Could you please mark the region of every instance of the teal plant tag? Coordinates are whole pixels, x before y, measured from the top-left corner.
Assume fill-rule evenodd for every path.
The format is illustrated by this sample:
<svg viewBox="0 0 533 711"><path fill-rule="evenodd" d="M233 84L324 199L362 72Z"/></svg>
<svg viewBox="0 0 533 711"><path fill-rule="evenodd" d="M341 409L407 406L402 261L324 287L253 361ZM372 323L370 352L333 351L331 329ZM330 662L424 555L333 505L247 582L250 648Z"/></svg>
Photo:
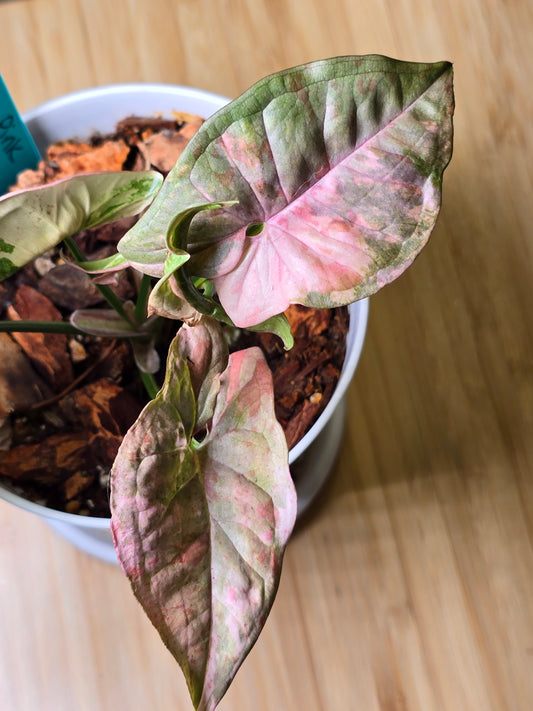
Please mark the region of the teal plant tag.
<svg viewBox="0 0 533 711"><path fill-rule="evenodd" d="M0 75L0 195L5 193L11 185L15 183L17 174L22 170L35 168L40 160L40 154L31 136L15 106Z"/></svg>

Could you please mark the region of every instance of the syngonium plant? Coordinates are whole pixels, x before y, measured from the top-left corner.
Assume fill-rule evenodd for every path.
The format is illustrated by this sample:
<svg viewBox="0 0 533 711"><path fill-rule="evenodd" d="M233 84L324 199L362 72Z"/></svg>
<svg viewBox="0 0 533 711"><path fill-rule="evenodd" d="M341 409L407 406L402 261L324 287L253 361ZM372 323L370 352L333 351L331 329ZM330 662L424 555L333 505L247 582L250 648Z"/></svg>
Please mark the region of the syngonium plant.
<svg viewBox="0 0 533 711"><path fill-rule="evenodd" d="M405 63L381 56L346 56L306 64L266 77L204 122L164 181L156 172L87 174L7 195L0 200L0 268L3 278L48 249L65 242L75 262L94 276L110 308L75 311L70 322L49 327L129 339L151 399L124 438L111 472L112 533L118 557L139 601L183 670L195 709L214 710L259 634L273 602L280 575L283 554L296 517L296 495L289 471L287 444L274 414L272 374L257 347L229 354L221 324L278 333L289 348L292 336L283 312L292 302L322 308L348 304L371 294L400 275L426 244L440 208L442 174L452 155L453 71L450 63ZM143 215L119 242L117 254L103 262L86 262L72 238L78 231L143 211ZM180 327L170 346L163 385L159 392L153 376L159 365L153 343L160 318L174 319ZM136 304L121 302L108 282L113 270L136 269L142 276ZM45 330L46 324L6 322L2 330Z"/></svg>

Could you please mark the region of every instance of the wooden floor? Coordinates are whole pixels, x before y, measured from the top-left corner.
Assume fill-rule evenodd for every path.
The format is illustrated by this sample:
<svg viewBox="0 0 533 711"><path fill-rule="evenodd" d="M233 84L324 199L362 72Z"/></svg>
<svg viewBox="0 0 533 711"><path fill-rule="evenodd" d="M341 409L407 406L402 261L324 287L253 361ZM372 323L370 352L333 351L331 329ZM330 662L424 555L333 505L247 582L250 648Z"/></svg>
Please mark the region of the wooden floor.
<svg viewBox="0 0 533 711"><path fill-rule="evenodd" d="M312 59L341 54L382 53L409 60L452 60L455 65L457 111L454 157L444 179L444 207L430 244L407 275L371 299L369 329L362 359L349 393L346 434L337 464L323 497L295 534L288 551L279 594L265 631L219 708L224 711L529 711L533 708L533 120L533 4L528 0L187 0L5 0L0 3L0 70L20 110L73 90L110 82L151 81L192 85L233 97L267 73ZM187 711L191 708L180 672L143 615L119 570L78 552L35 517L0 502L0 710L5 711Z"/></svg>

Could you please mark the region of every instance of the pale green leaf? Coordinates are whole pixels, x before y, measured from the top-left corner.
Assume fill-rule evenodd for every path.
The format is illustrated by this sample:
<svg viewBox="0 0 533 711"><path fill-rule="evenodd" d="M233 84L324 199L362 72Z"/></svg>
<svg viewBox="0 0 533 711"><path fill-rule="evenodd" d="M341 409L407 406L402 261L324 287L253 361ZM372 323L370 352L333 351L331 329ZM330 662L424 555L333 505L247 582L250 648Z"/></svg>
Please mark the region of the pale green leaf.
<svg viewBox="0 0 533 711"><path fill-rule="evenodd" d="M136 215L152 202L162 183L162 175L154 171L138 172L119 171L81 174L39 187L10 193L0 198L0 279L7 277L19 268L52 247L83 229L99 226L123 217Z"/></svg>
<svg viewBox="0 0 533 711"><path fill-rule="evenodd" d="M78 266L85 271L89 273L93 273L112 272L121 270L127 267L128 263L122 255L118 253L116 253L104 259L80 262Z"/></svg>

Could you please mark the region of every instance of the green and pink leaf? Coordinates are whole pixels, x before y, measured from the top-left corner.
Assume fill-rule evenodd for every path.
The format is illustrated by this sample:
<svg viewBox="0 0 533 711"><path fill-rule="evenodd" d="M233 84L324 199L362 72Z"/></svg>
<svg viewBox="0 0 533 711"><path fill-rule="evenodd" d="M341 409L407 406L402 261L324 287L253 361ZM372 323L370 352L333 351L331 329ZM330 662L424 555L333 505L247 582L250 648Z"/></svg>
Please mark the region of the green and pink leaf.
<svg viewBox="0 0 533 711"><path fill-rule="evenodd" d="M265 78L202 125L170 173L153 205L118 245L126 260L134 256L139 269L159 276L166 249L165 240L172 216L199 202L238 200L238 205L195 217L190 226L188 251L192 256L188 268L191 274L213 280L223 307L236 326L249 327L281 312L293 302L316 306L337 306L370 295L402 273L426 243L440 208L442 174L451 156L453 100L452 71L450 63L414 64L378 56L338 58L311 63Z"/></svg>
<svg viewBox="0 0 533 711"><path fill-rule="evenodd" d="M182 328L171 348L165 383L157 398L149 404L124 439L112 473L112 528L119 559L141 604L184 671L195 706L202 711L213 711L258 636L272 604L278 584L284 550L296 516L296 497L288 466L286 439L274 415L271 373L259 349L248 349L228 357L219 325L204 318L198 326ZM200 429L203 438L199 444L193 437Z"/></svg>

